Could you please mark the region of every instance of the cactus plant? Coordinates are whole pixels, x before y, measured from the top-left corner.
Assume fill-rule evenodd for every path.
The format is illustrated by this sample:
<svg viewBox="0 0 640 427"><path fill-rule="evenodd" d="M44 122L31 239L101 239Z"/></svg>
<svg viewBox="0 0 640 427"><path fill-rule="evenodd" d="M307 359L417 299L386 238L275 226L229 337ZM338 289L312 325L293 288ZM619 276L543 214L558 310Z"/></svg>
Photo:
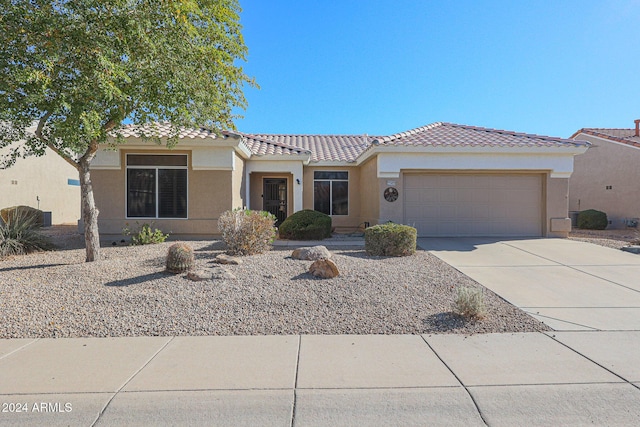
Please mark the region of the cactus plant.
<svg viewBox="0 0 640 427"><path fill-rule="evenodd" d="M166 268L168 271L176 274L185 272L193 268L195 260L193 249L187 244L179 242L170 246L167 256L166 263Z"/></svg>

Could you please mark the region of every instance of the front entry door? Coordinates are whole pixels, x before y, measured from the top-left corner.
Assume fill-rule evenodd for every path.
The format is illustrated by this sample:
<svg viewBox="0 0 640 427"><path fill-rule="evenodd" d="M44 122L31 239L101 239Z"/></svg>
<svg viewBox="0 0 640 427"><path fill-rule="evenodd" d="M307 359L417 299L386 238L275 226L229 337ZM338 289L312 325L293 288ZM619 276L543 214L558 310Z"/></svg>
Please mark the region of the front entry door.
<svg viewBox="0 0 640 427"><path fill-rule="evenodd" d="M278 226L287 218L287 180L283 178L263 178L263 210L272 213L277 217L276 226Z"/></svg>

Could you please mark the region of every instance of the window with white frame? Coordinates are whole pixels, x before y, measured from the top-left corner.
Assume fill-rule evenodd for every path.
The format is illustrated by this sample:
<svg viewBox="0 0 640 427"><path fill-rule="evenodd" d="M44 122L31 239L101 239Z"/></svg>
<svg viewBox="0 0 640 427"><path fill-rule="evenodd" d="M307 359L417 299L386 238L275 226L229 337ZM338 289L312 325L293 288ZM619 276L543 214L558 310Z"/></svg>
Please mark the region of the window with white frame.
<svg viewBox="0 0 640 427"><path fill-rule="evenodd" d="M132 218L187 218L187 190L188 162L187 155L157 155L127 154L126 165L127 217Z"/></svg>
<svg viewBox="0 0 640 427"><path fill-rule="evenodd" d="M314 171L314 210L330 215L348 215L348 172L330 171Z"/></svg>

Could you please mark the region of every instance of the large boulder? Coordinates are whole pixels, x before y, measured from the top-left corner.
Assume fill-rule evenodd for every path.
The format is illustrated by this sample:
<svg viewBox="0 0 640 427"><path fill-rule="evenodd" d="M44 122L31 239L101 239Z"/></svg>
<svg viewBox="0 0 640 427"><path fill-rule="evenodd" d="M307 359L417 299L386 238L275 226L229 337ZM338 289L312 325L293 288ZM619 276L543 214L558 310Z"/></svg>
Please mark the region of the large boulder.
<svg viewBox="0 0 640 427"><path fill-rule="evenodd" d="M320 246L306 247L298 248L293 251L291 257L295 259L304 260L314 260L327 259L331 258L331 253L325 246L319 245Z"/></svg>
<svg viewBox="0 0 640 427"><path fill-rule="evenodd" d="M312 274L317 277L324 278L333 278L339 276L339 271L337 266L332 260L328 259L321 259L316 261L310 266L309 271Z"/></svg>

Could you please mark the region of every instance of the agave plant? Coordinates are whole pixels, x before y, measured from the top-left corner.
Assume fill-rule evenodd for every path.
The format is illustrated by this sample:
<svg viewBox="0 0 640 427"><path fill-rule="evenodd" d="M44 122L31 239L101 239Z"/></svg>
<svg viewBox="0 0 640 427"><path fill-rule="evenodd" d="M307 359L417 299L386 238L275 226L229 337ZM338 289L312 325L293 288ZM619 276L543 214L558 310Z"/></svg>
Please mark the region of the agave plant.
<svg viewBox="0 0 640 427"><path fill-rule="evenodd" d="M0 258L12 255L19 255L51 249L52 245L47 237L42 234L39 230L40 226L36 217L20 211L16 211L5 220L7 221L0 221Z"/></svg>

